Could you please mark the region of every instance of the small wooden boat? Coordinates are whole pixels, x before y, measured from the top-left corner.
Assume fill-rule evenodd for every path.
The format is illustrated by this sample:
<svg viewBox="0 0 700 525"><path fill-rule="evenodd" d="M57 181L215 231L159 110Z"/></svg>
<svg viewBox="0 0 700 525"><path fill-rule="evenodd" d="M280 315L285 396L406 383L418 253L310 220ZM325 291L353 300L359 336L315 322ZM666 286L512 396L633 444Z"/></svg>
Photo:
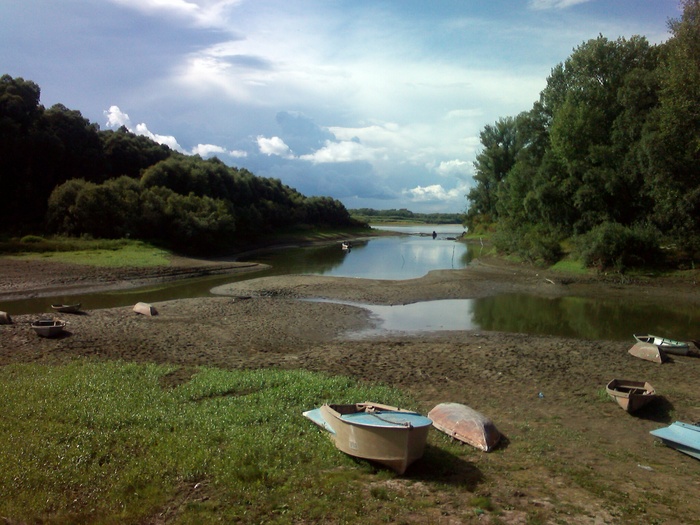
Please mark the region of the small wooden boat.
<svg viewBox="0 0 700 525"><path fill-rule="evenodd" d="M54 337L60 335L64 330L67 322L60 320L44 319L40 319L31 323L31 326L39 336L46 337Z"/></svg>
<svg viewBox="0 0 700 525"><path fill-rule="evenodd" d="M12 319L8 312L0 311L0 325L7 325L12 324Z"/></svg>
<svg viewBox="0 0 700 525"><path fill-rule="evenodd" d="M664 350L657 346L649 343L643 343L639 342L629 349L629 353L635 357L653 362L660 363L667 362L668 358Z"/></svg>
<svg viewBox="0 0 700 525"><path fill-rule="evenodd" d="M629 413L633 413L647 404L651 401L656 398L656 393L653 387L648 382L644 382L620 379L612 379L605 388L610 397L618 403L618 405Z"/></svg>
<svg viewBox="0 0 700 525"><path fill-rule="evenodd" d="M656 345L667 353L681 355L687 355L689 351L689 343L685 342L657 336L649 334L633 334L635 339L640 342Z"/></svg>
<svg viewBox="0 0 700 525"><path fill-rule="evenodd" d="M147 316L154 316L158 314L157 310L149 303L142 302L138 302L133 308L133 312Z"/></svg>
<svg viewBox="0 0 700 525"><path fill-rule="evenodd" d="M400 474L404 473L408 467L423 455L428 433L432 423L430 419L418 413L386 405L367 402L354 404L325 404L317 409L305 412L305 416L329 432L339 450L349 455L383 464Z"/></svg>
<svg viewBox="0 0 700 525"><path fill-rule="evenodd" d="M55 311L63 313L75 313L79 311L81 307L81 303L77 303L75 304L51 304L51 308Z"/></svg>
<svg viewBox="0 0 700 525"><path fill-rule="evenodd" d="M488 452L494 448L499 442L501 435L489 418L468 406L457 403L442 403L434 407L427 415L432 421L435 428L458 440L473 446L483 451Z"/></svg>
<svg viewBox="0 0 700 525"><path fill-rule="evenodd" d="M346 251L351 249L351 243L347 242L342 242L341 245L341 249Z"/></svg>
<svg viewBox="0 0 700 525"><path fill-rule="evenodd" d="M668 427L650 431L651 434L661 439L666 445L700 460L700 426L676 421Z"/></svg>

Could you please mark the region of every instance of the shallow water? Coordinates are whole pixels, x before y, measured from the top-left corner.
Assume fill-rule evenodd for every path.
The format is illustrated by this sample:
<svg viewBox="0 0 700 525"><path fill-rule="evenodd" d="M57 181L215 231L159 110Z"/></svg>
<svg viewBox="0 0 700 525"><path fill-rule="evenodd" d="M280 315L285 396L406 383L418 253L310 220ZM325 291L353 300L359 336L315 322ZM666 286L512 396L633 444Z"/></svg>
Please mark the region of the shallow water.
<svg viewBox="0 0 700 525"><path fill-rule="evenodd" d="M393 332L414 332L444 330L487 330L593 339L630 340L633 333L652 333L677 339L694 339L698 337L696 327L700 325L700 315L695 309L653 301L637 301L573 297L545 298L516 293L478 299L429 301L405 305L358 305L371 311L375 322L373 328L349 335L362 337ZM392 228L397 232L413 234L393 237L379 237L356 243L349 252L342 250L339 243L318 247L285 249L258 254L248 260L271 264L271 269L237 276L225 275L182 280L157 286L114 292L58 296L0 303L0 309L13 315L49 313L51 303L82 303L84 310L129 306L139 301L154 302L183 298L211 296L210 290L219 285L271 275L309 274L380 279L408 279L422 276L434 269L465 268L479 253L480 247L449 240L462 232L460 226L429 226ZM436 231L437 239L432 238L432 231Z"/></svg>

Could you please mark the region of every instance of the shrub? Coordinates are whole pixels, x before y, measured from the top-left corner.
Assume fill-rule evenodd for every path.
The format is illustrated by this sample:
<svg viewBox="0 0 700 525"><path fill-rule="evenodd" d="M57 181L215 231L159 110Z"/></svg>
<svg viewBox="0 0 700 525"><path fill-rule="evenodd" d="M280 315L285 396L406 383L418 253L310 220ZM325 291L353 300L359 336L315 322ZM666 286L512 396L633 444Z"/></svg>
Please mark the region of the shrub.
<svg viewBox="0 0 700 525"><path fill-rule="evenodd" d="M594 228L587 233L579 236L575 239L574 244L577 254L585 266L594 267L600 270L613 269L622 272L629 268L644 266L652 266L657 265L663 261L663 254L660 248L660 232L651 226L639 226L627 227L618 223L606 222Z"/></svg>

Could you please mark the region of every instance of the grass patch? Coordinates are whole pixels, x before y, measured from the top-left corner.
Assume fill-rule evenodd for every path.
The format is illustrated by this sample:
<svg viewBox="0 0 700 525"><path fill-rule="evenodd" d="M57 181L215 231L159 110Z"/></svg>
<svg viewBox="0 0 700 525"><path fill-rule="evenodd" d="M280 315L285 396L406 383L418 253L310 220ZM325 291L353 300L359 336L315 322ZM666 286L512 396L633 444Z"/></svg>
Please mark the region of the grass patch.
<svg viewBox="0 0 700 525"><path fill-rule="evenodd" d="M23 238L0 243L0 254L31 259L48 258L57 262L107 267L144 267L169 265L171 253L146 242L128 239L110 240L102 240L78 238L54 238L46 239L35 236L28 236Z"/></svg>
<svg viewBox="0 0 700 525"><path fill-rule="evenodd" d="M0 515L14 522L89 523L132 523L150 521L159 515L181 523L238 522L290 523L295 522L357 522L369 516L392 520L399 516L409 516L414 506L411 499L380 489L369 492L363 478L375 468L368 463L356 461L336 450L331 441L300 413L331 399L337 402L373 400L410 407L410 400L389 387L360 385L353 380L299 371L226 371L208 368L195 369L189 381L170 387L165 380L178 367L81 360L64 366L12 365L0 368L0 404L4 411L0 423Z"/></svg>

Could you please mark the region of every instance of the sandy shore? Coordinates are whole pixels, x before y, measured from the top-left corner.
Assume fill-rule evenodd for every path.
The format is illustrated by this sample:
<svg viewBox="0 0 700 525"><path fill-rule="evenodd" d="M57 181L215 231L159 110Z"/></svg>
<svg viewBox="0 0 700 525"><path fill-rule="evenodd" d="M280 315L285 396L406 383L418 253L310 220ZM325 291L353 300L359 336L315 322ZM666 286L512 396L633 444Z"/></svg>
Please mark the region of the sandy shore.
<svg viewBox="0 0 700 525"><path fill-rule="evenodd" d="M648 432L677 420L700 421L700 358L676 357L669 363L658 365L631 357L627 351L633 342L588 341L507 333L462 331L349 340L342 334L369 325L368 311L348 305L298 300L302 298L325 298L381 304L399 304L431 299L472 298L517 291L551 296L568 295L650 297L697 306L700 296L692 279L633 282L619 278L583 279L544 272L533 268L482 260L463 270L433 272L424 278L398 282L306 276L256 278L218 288L216 297L155 303L159 315L150 318L134 314L129 307L62 315L69 322L67 335L56 339L39 339L28 326L33 316L13 316L14 324L0 327L0 366L23 362L56 363L80 357L177 364L181 368L170 378L173 384L188 379L197 365L227 368L301 368L392 385L410 391L425 412L441 401L462 402L490 416L505 437L501 449L488 455L464 446L457 480L438 480L464 487L456 501L453 494L438 505L442 516L461 516L475 494L487 496L499 510L498 523L525 523L535 518L541 523L638 523L641 508L647 523L700 523L700 462L659 444ZM252 267L228 261L177 261L176 270L106 271L53 263L4 261L0 300L34 294L78 289L122 287L204 273L250 271ZM650 381L663 398L637 417L628 415L604 395L605 384L614 377ZM426 488L430 467L424 460L401 481L407 490L440 491L438 487ZM442 437L435 431L430 441L439 448ZM624 516L634 509L630 522Z"/></svg>

